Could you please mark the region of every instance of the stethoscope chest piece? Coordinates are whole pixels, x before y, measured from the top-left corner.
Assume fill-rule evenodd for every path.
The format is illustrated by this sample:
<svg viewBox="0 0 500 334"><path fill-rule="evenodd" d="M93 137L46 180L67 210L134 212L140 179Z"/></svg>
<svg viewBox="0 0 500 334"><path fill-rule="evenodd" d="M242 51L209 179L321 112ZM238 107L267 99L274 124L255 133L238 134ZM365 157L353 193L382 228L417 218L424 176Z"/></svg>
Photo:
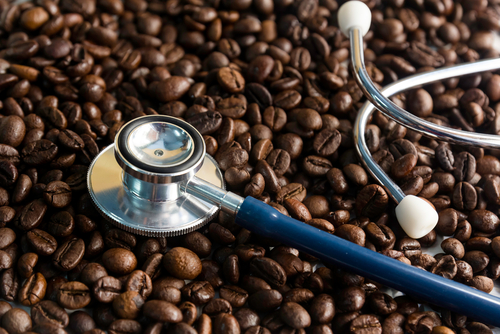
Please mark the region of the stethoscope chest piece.
<svg viewBox="0 0 500 334"><path fill-rule="evenodd" d="M223 176L214 159L207 155L203 138L196 129L184 121L168 116L157 115L138 118L126 124L116 135L115 143L104 149L94 160L89 168L87 181L90 195L99 211L114 224L130 232L148 236L172 236L184 234L202 226L217 214L219 207L201 198L195 197L185 192L186 183L195 176L220 188L225 189Z"/></svg>

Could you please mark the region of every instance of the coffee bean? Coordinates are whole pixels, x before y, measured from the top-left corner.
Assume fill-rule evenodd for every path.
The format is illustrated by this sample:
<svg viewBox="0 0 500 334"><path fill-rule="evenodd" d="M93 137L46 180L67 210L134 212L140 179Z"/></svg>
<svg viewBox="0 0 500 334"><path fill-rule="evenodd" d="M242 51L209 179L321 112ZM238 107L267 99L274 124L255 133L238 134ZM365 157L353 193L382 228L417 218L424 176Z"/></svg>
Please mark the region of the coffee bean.
<svg viewBox="0 0 500 334"><path fill-rule="evenodd" d="M349 224L345 224L340 226L336 229L336 235L340 237L341 238L348 240L357 244L361 246L364 246L366 237L365 233L360 227L353 225Z"/></svg>
<svg viewBox="0 0 500 334"><path fill-rule="evenodd" d="M135 321L136 320L124 319L120 319L114 321L110 324L108 329L110 334L118 334L125 333L138 334L142 332L142 328L139 322Z"/></svg>
<svg viewBox="0 0 500 334"><path fill-rule="evenodd" d="M500 222L499 218L491 212L487 210L474 210L468 218L468 220L473 228L475 228L482 232L487 233L491 233L496 230Z"/></svg>
<svg viewBox="0 0 500 334"><path fill-rule="evenodd" d="M63 328L67 327L69 323L69 317L66 311L55 303L55 302L47 300L43 300L33 307L31 311L31 315L33 322L34 326L44 323L50 323L58 327Z"/></svg>
<svg viewBox="0 0 500 334"><path fill-rule="evenodd" d="M474 175L476 171L476 161L473 155L467 152L461 152L456 158L454 165L455 169L453 173L454 177L459 181L470 181Z"/></svg>
<svg viewBox="0 0 500 334"><path fill-rule="evenodd" d="M27 241L35 253L42 256L52 255L56 250L58 245L56 240L53 236L46 232L42 230L37 229L33 229L26 234Z"/></svg>
<svg viewBox="0 0 500 334"><path fill-rule="evenodd" d="M63 307L71 310L82 308L86 306L90 303L91 299L89 288L81 282L74 281L72 282L64 283L60 288L58 292L57 298L57 302Z"/></svg>
<svg viewBox="0 0 500 334"><path fill-rule="evenodd" d="M214 334L233 333L240 333L240 328L237 320L233 315L225 313L221 313L216 317L215 318L213 322L213 330Z"/></svg>
<svg viewBox="0 0 500 334"><path fill-rule="evenodd" d="M333 167L331 163L328 159L322 157L316 156L309 156L305 158L303 165L304 169L309 175L314 176L322 176L324 175Z"/></svg>
<svg viewBox="0 0 500 334"><path fill-rule="evenodd" d="M181 289L182 295L189 301L197 305L201 305L206 303L214 297L215 293L213 288L208 281L196 281L191 283L190 283Z"/></svg>
<svg viewBox="0 0 500 334"><path fill-rule="evenodd" d="M114 298L112 304L114 313L119 317L123 319L133 319L137 318L141 309L144 304L144 300L141 296L137 291L127 291L119 295Z"/></svg>
<svg viewBox="0 0 500 334"><path fill-rule="evenodd" d="M284 285L286 281L286 274L282 267L275 261L269 258L264 257L260 258L255 258L251 261L250 266L252 272L266 280L275 285L280 286Z"/></svg>
<svg viewBox="0 0 500 334"><path fill-rule="evenodd" d="M37 273L30 276L24 283L20 289L18 297L19 301L25 306L31 306L36 304L44 299L46 291L47 284L43 274Z"/></svg>
<svg viewBox="0 0 500 334"><path fill-rule="evenodd" d="M18 147L22 142L26 133L26 127L21 117L13 115L2 118L0 125L0 143L14 147Z"/></svg>
<svg viewBox="0 0 500 334"><path fill-rule="evenodd" d="M74 311L70 316L70 322L69 326L74 332L79 333L85 333L89 332L96 331L96 325L94 321L90 315L84 311Z"/></svg>
<svg viewBox="0 0 500 334"><path fill-rule="evenodd" d="M12 308L4 314L1 320L1 327L5 329L9 333L23 333L32 329L32 322L29 314L25 311L19 308Z"/></svg>
<svg viewBox="0 0 500 334"><path fill-rule="evenodd" d="M389 199L387 194L385 190L381 187L376 185L367 185L359 192L356 201L356 207L357 213L361 216L365 216L371 218L377 217L384 211L388 204Z"/></svg>
<svg viewBox="0 0 500 334"><path fill-rule="evenodd" d="M2 298L8 301L14 301L17 297L18 292L20 287L20 279L17 274L14 268L10 268L5 270L4 270L0 278L0 294Z"/></svg>
<svg viewBox="0 0 500 334"><path fill-rule="evenodd" d="M166 322L173 323L177 323L182 321L182 312L174 305L170 303L165 301L155 300L151 300L144 303L143 310L144 315L148 318L154 321Z"/></svg>
<svg viewBox="0 0 500 334"><path fill-rule="evenodd" d="M68 240L57 248L52 257L54 266L63 271L69 271L75 268L79 263L82 259L85 251L85 245L83 239L73 238Z"/></svg>
<svg viewBox="0 0 500 334"><path fill-rule="evenodd" d="M21 153L22 160L27 164L32 165L39 165L48 163L56 157L58 151L58 147L50 141L45 139L42 139L31 143L24 147Z"/></svg>
<svg viewBox="0 0 500 334"><path fill-rule="evenodd" d="M121 281L115 278L110 276L100 278L97 282L94 283L93 288L93 295L99 302L104 303L111 303L120 293L122 289L122 285Z"/></svg>

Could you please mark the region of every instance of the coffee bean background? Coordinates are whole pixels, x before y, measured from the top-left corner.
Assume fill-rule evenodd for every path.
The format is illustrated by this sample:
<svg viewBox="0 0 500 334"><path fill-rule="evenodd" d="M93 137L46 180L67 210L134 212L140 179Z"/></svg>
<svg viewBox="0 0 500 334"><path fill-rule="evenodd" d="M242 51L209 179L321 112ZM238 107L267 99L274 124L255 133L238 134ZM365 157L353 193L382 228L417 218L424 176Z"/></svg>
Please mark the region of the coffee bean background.
<svg viewBox="0 0 500 334"><path fill-rule="evenodd" d="M406 236L394 217L394 205L385 190L372 179L360 163L354 149L352 130L357 111L366 100L350 74L348 41L337 28L337 11L343 0L47 0L19 3L0 0L0 333L166 333L233 334L341 333L370 334L406 333L445 334L491 333L497 330L458 314L432 307L284 245L241 228L223 212L203 229L176 238L150 238L135 236L108 223L95 210L86 189L87 167L100 150L109 145L122 125L133 118L157 113L182 118L197 128L204 137L208 153L217 160L229 189L239 194L254 197L299 220L400 261L487 292L495 293L495 282L500 276L500 151L452 145L427 139L375 112L365 134L372 156L406 193L428 198L440 214L435 230L417 241ZM492 0L365 0L373 15L372 26L365 38L367 70L379 87L412 74L443 66L500 56L494 46L500 26L500 3ZM393 101L415 115L432 122L469 131L500 134L500 73L481 73L431 84L393 97Z"/></svg>

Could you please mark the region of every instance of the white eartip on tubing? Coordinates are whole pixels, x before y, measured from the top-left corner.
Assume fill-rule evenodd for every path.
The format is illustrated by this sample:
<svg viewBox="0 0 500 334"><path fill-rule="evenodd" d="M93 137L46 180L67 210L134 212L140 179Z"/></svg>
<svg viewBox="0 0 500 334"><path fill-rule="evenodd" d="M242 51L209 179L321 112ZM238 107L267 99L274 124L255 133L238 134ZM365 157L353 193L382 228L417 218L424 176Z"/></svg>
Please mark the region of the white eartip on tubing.
<svg viewBox="0 0 500 334"><path fill-rule="evenodd" d="M353 1L349 1L343 4L338 11L338 21L339 27L345 36L349 37L349 32L351 28L356 27L360 28L363 36L368 32L371 24L371 12L367 5L360 1L355 0Z"/></svg>
<svg viewBox="0 0 500 334"><path fill-rule="evenodd" d="M411 195L407 195L398 205L395 210L396 216L401 226L408 236L415 239L421 238L428 234L436 225L438 221L438 214L431 204L421 198Z"/></svg>

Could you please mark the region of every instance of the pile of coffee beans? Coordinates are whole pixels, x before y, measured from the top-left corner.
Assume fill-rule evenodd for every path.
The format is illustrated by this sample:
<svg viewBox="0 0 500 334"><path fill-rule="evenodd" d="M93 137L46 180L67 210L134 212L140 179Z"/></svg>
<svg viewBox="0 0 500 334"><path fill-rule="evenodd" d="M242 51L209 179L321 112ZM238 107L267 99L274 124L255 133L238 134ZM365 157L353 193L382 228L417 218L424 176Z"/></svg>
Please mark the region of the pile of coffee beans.
<svg viewBox="0 0 500 334"><path fill-rule="evenodd" d="M408 193L428 199L440 213L437 228L419 241L406 237L394 217L394 205L385 190L373 180L360 163L353 146L352 127L358 109L365 101L347 66L349 42L337 28L337 10L342 1L322 0L36 0L19 4L0 0L0 299L0 333L138 333L235 334L344 334L444 334L493 333L489 326L459 314L427 306L409 296L391 297L380 284L324 263L311 256L236 226L232 218L223 214L198 231L176 238L149 238L132 235L107 223L95 210L86 189L86 173L91 160L112 141L123 123L141 115L162 114L182 118L197 128L204 137L208 153L217 160L229 189L245 196L252 196L298 220L400 261L490 293L500 275L500 152L476 147L462 147L424 138L375 112L365 135L371 152L383 169ZM500 31L500 3L486 0L366 0L373 13L372 28L365 38L367 68L375 84L382 86L417 72L458 63L500 56L493 48L495 31ZM500 74L480 73L442 81L393 97L394 102L423 119L446 126L500 135ZM442 241L442 252L432 257L421 250ZM31 308L30 314L11 303Z"/></svg>

